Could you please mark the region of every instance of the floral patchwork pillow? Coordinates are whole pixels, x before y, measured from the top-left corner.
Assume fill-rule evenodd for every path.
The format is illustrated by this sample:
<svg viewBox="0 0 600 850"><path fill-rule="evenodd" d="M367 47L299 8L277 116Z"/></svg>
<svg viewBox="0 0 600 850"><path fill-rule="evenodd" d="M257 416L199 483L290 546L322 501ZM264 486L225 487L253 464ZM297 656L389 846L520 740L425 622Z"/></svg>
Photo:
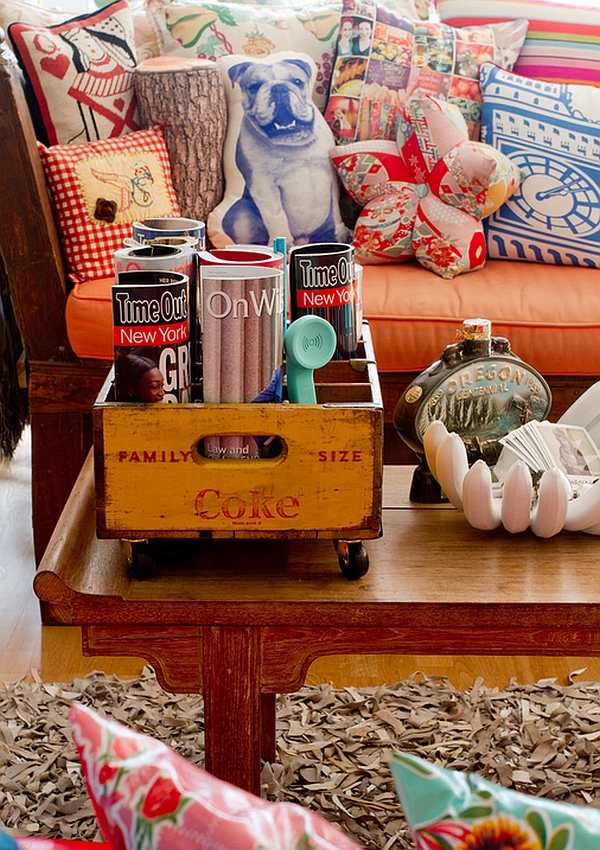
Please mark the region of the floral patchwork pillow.
<svg viewBox="0 0 600 850"><path fill-rule="evenodd" d="M376 0L344 0L338 46L325 115L339 142L395 138L397 125L406 101L418 88L457 105L466 119L471 139L479 139L481 97L478 80L480 65L488 60L510 70L515 63L527 31L527 20L509 20L497 24L459 29L437 22L412 20L395 13Z"/></svg>
<svg viewBox="0 0 600 850"><path fill-rule="evenodd" d="M406 104L397 142L382 141L360 142L337 146L331 157L350 197L363 207L355 224L354 241L356 260L365 264L406 260L414 256L425 267L446 278L481 268L486 260L485 239L481 220L501 205L518 188L520 176L517 166L490 146L468 139L466 124L457 107L417 91Z"/></svg>
<svg viewBox="0 0 600 850"><path fill-rule="evenodd" d="M477 775L447 769L410 754L397 752L389 763L404 813L412 831L416 847L422 850L462 850L466 848L488 848L524 850L597 850L600 843L600 812L596 809L564 803L529 795L500 786Z"/></svg>
<svg viewBox="0 0 600 850"><path fill-rule="evenodd" d="M114 849L129 850L151 847L155 850L205 850L210 847L225 850L298 850L359 850L356 844L324 819L297 804L269 802L218 779L189 762L162 743L103 717L80 704L74 703L68 713L88 791L105 838Z"/></svg>

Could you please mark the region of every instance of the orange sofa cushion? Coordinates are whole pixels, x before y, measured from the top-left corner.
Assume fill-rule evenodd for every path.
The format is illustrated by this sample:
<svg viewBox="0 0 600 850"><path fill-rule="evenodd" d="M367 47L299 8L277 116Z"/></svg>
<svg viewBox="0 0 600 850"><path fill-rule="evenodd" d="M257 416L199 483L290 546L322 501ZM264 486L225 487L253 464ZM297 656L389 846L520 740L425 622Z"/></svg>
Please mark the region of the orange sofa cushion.
<svg viewBox="0 0 600 850"><path fill-rule="evenodd" d="M81 358L113 359L113 340L111 288L114 283L114 276L75 284L67 299L66 310L66 321L68 337L74 352Z"/></svg>
<svg viewBox="0 0 600 850"><path fill-rule="evenodd" d="M413 262L363 267L363 316L369 320L379 372L421 371L437 359L445 346L455 341L456 331L461 329L463 319L481 317L492 320L493 335L508 337L514 353L545 375L600 375L600 270L581 267L546 265L520 261L489 260L483 269L447 281Z"/></svg>
<svg viewBox="0 0 600 850"><path fill-rule="evenodd" d="M508 337L515 353L544 375L600 375L600 270L490 259L481 270L446 281L414 262L363 266L363 311L370 324L379 371L384 372L419 372L438 358L444 347L454 341L463 319L481 316L492 320L494 335ZM69 337L73 349L80 357L112 360L111 277L75 285L68 298L66 314Z"/></svg>

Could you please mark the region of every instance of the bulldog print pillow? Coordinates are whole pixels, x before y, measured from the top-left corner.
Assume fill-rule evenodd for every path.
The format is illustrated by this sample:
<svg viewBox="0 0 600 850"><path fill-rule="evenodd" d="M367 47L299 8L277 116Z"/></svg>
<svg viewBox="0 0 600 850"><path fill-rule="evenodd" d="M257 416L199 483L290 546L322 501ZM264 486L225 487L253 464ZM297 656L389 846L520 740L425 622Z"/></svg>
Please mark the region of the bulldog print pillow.
<svg viewBox="0 0 600 850"><path fill-rule="evenodd" d="M291 52L279 52L260 59L254 59L232 55L218 59L228 99L229 120L224 152L225 197L207 218L207 230L211 243L219 249L229 244L251 244L270 245L275 238L286 238L288 248L314 242L350 242L351 235L342 220L339 204L339 180L329 154L334 146L334 135L312 99L317 67L308 55Z"/></svg>

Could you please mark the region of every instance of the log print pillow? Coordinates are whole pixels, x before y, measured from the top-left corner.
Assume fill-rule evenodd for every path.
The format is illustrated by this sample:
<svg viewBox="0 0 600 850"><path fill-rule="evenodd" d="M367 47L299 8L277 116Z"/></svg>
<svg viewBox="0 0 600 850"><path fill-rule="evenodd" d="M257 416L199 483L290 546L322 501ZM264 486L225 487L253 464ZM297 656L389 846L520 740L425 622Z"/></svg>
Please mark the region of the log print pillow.
<svg viewBox="0 0 600 850"><path fill-rule="evenodd" d="M492 25L457 29L437 22L409 20L390 10L378 0L344 0L339 43L325 115L339 142L395 138L397 122L407 100L418 88L457 105L467 122L471 139L479 139L481 95L478 82L479 66L489 60L509 69L514 65L527 30L527 20L514 20ZM344 44L341 40L348 29Z"/></svg>
<svg viewBox="0 0 600 850"><path fill-rule="evenodd" d="M17 22L10 25L9 35L25 77L38 138L48 144L74 144L121 135L138 129L133 73L137 61L133 20L127 0L117 0L103 9L46 28Z"/></svg>
<svg viewBox="0 0 600 850"><path fill-rule="evenodd" d="M210 847L225 850L300 850L358 850L358 845L323 818L294 803L272 803L218 779L192 764L158 740L143 735L104 717L78 703L71 705L69 717L88 791L105 838L114 849L133 850L150 847L154 850L205 850Z"/></svg>

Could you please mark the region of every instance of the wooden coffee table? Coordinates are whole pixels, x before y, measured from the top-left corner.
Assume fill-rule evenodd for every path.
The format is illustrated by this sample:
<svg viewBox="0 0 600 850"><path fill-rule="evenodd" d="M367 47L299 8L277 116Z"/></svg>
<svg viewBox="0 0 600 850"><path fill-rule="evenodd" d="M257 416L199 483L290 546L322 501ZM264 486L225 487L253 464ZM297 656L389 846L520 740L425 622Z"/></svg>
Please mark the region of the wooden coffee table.
<svg viewBox="0 0 600 850"><path fill-rule="evenodd" d="M119 541L96 539L93 473L91 456L83 469L35 577L34 588L56 622L82 626L83 653L144 657L151 663L162 686L172 692L204 692L206 767L215 775L260 794L260 757L274 758L274 694L299 690L312 660L329 654L592 655L600 653L600 539L585 534L564 532L546 541L528 532L513 536L501 529L490 533L474 531L459 512L448 506L414 506L407 501L412 467L386 467L384 477L383 537L365 542L371 565L365 577L351 583L341 574L331 540L201 540L191 558L156 570L145 580L131 579Z"/></svg>

